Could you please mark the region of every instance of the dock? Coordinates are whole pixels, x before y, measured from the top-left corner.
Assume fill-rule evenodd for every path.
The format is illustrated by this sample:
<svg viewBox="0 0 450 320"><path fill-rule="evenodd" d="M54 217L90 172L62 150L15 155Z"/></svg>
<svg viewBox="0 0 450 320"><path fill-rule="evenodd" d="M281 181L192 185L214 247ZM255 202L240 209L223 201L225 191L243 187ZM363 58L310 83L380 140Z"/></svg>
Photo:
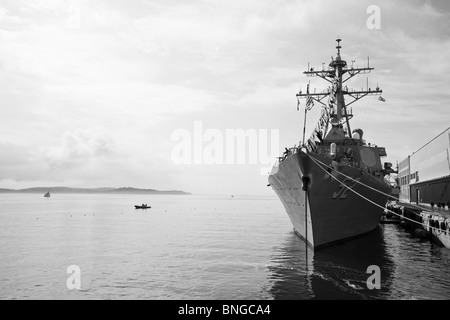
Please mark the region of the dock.
<svg viewBox="0 0 450 320"><path fill-rule="evenodd" d="M386 207L386 213L396 216L400 222L410 228L414 229L414 234L421 237L428 237L437 243L446 247L446 248L450 248L450 209L445 207L440 207L423 204L413 204L400 201L388 203ZM379 222L383 224L383 219ZM387 219L389 221L394 219Z"/></svg>

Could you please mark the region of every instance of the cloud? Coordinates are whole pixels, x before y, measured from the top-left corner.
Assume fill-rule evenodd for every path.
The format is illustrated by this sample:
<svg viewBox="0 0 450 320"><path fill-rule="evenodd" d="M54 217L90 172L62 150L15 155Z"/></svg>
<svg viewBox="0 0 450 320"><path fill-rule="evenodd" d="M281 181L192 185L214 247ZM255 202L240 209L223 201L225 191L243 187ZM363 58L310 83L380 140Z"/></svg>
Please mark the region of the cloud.
<svg viewBox="0 0 450 320"><path fill-rule="evenodd" d="M3 21L6 17L6 9L5 9L1 7L0 8L0 21Z"/></svg>
<svg viewBox="0 0 450 320"><path fill-rule="evenodd" d="M99 128L94 128L92 129L78 129L72 132L65 133L58 146L40 149L37 155L38 157L42 157L49 165L53 169L70 168L88 166L91 161L101 160L101 158L115 155L115 144L113 140L106 130Z"/></svg>
<svg viewBox="0 0 450 320"><path fill-rule="evenodd" d="M14 181L37 180L41 179L45 176L42 171L43 163L38 161L34 161L29 148L25 146L16 145L6 142L0 142L0 181L9 179Z"/></svg>
<svg viewBox="0 0 450 320"><path fill-rule="evenodd" d="M0 158L0 167L8 166L12 166L27 163L29 156L27 147L13 145L9 143L4 142L0 142L0 154L2 155ZM5 173L3 171L3 176Z"/></svg>

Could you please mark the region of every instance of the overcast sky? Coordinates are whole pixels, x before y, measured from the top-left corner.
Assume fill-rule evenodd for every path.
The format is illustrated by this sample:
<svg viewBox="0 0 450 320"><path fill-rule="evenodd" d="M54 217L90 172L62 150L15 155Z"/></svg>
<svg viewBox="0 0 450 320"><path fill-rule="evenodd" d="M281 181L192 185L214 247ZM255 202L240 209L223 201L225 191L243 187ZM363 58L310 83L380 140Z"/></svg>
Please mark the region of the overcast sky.
<svg viewBox="0 0 450 320"><path fill-rule="evenodd" d="M351 126L364 129L366 141L386 147L389 161L401 160L450 126L450 2L413 0L394 1L318 0L305 1L245 0L232 1L110 0L0 0L0 188L21 188L39 186L100 187L134 186L143 188L178 189L195 193L232 194L272 194L258 165L175 165L170 155L176 143L170 138L178 128L194 133L194 121L202 121L203 129L216 129L224 133L226 129L278 129L280 136L279 152L301 140L303 112L297 110L295 93L310 80L302 75L309 61L312 65L328 64L336 52L335 38L342 37L342 58L361 66L366 65L368 55L375 70L370 77L370 86L374 88L378 82L386 102L379 102L375 96L352 105L355 116ZM367 29L368 7L372 3L381 7L381 30ZM316 123L320 109L315 107L308 118L308 135ZM365 76L349 83L358 89L366 85ZM312 79L312 87L324 90L328 84Z"/></svg>

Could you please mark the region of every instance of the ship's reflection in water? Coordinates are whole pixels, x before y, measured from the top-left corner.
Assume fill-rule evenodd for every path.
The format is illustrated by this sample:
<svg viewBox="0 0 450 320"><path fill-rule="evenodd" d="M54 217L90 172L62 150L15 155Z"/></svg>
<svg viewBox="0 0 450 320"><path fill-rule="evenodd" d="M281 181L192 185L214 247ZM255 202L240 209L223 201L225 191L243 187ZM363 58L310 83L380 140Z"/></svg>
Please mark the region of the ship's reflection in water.
<svg viewBox="0 0 450 320"><path fill-rule="evenodd" d="M272 285L269 291L274 299L288 300L295 299L388 299L391 295L392 276L395 272L395 265L387 249L382 229L378 229L360 238L326 248L319 249L314 252L310 247L306 253L305 243L293 232L286 235L285 243L274 253L269 270L269 281ZM370 290L367 285L367 280L372 274L366 274L368 267L373 265L379 266L381 270L381 289Z"/></svg>

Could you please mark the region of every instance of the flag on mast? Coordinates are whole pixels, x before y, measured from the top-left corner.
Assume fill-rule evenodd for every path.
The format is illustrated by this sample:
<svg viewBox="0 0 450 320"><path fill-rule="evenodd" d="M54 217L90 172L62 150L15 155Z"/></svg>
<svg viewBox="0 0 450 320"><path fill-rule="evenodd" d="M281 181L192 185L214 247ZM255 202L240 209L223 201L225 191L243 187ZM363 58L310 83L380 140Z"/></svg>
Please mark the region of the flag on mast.
<svg viewBox="0 0 450 320"><path fill-rule="evenodd" d="M308 111L311 110L314 105L314 99L310 96L308 96L307 99L306 104L306 108Z"/></svg>

